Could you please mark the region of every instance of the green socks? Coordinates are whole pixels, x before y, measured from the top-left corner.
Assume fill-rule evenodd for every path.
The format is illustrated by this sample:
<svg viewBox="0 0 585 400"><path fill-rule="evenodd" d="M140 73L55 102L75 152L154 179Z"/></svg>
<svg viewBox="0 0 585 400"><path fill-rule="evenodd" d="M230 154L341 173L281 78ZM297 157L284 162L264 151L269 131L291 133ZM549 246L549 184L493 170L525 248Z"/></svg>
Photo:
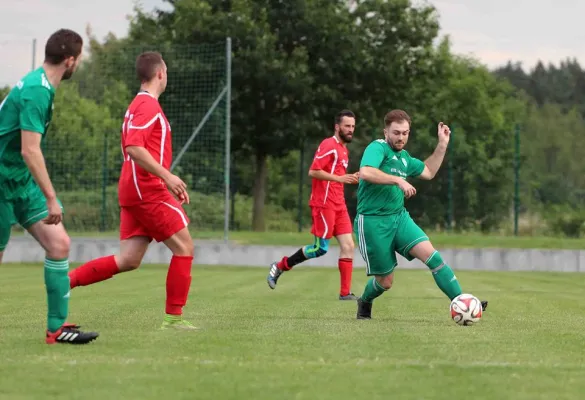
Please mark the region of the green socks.
<svg viewBox="0 0 585 400"><path fill-rule="evenodd" d="M374 299L382 295L386 291L376 280L374 276L366 283L364 291L361 297L361 300L367 303L372 303Z"/></svg>
<svg viewBox="0 0 585 400"><path fill-rule="evenodd" d="M55 332L65 323L68 313L70 290L70 283L68 275L69 264L67 259L57 260L53 260L46 258L44 264L44 274L48 305L48 323L47 328L49 332Z"/></svg>
<svg viewBox="0 0 585 400"><path fill-rule="evenodd" d="M439 252L435 250L425 263L429 268L437 285L446 296L451 300L461 294L462 290L458 281L452 269L446 264L444 262Z"/></svg>

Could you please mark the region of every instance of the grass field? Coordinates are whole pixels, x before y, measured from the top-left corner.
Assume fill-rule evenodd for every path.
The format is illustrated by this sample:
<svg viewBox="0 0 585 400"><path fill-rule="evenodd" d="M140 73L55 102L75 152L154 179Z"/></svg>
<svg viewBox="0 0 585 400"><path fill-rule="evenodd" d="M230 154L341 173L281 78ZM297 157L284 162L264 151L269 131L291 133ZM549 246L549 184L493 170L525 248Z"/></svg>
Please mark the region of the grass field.
<svg viewBox="0 0 585 400"><path fill-rule="evenodd" d="M299 268L283 276L276 291L270 291L265 282L265 268L196 267L186 317L203 328L198 332L158 332L163 307L165 266L149 266L93 286L73 289L70 320L102 334L96 342L81 347L43 344L44 314L45 305L42 270L37 266L7 264L1 266L2 290L0 337L0 399L261 399L459 399L582 399L585 392L585 316L584 275L563 273L457 272L466 290L491 302L481 322L473 327L458 327L448 317L448 303L426 271L398 270L394 288L376 302L372 321L355 321L356 303L336 301L338 277L336 269ZM354 291L359 294L366 279L363 269L355 270Z"/></svg>
<svg viewBox="0 0 585 400"><path fill-rule="evenodd" d="M515 248L564 249L585 249L585 238L540 237L530 236L506 236L484 235L475 233L455 234L427 232L434 245L439 248ZM283 245L300 246L308 244L311 240L311 232L262 232L234 231L229 233L229 240L236 243L243 244L270 245ZM193 230L192 235L196 239L223 240L223 232L215 231L201 231ZM118 237L118 232L70 232L71 237ZM337 242L332 239L331 244L335 246ZM14 233L15 237L23 233Z"/></svg>

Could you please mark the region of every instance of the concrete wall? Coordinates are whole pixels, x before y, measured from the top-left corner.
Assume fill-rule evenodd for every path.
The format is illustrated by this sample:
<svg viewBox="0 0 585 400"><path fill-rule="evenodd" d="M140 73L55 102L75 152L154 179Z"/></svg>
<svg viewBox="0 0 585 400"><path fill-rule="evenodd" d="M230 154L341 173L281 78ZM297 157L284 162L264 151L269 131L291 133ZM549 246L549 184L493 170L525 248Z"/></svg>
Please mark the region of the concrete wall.
<svg viewBox="0 0 585 400"><path fill-rule="evenodd" d="M439 249L444 259L456 270L472 269L477 270L534 271L585 272L585 251L579 250L496 249ZM299 247L283 246L267 246L227 244L220 242L197 240L195 244L195 264L222 265L267 266L272 262L295 252ZM70 257L71 262L80 263L99 257L117 252L120 244L116 238L72 238L72 247ZM4 256L4 262L42 262L44 258L44 251L31 237L13 237L10 242ZM169 262L171 254L165 246L159 243L152 243L147 251L144 262L165 264ZM337 265L338 249L334 247L323 257L305 262L305 266L327 266L332 267ZM399 256L399 268L427 268L417 260L409 262ZM356 249L355 266L364 268L366 264Z"/></svg>

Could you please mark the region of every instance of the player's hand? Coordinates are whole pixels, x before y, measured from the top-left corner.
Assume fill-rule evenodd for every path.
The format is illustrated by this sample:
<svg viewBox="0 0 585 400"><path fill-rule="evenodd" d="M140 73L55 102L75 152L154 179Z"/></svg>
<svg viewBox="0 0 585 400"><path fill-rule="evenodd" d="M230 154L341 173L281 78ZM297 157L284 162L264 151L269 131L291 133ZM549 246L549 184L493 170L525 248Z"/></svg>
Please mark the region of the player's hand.
<svg viewBox="0 0 585 400"><path fill-rule="evenodd" d="M345 174L347 175L340 176L339 182L343 183L344 184L357 184L359 180L359 177L354 174Z"/></svg>
<svg viewBox="0 0 585 400"><path fill-rule="evenodd" d="M188 197L186 185L177 175L170 174L164 181L168 189L179 201L183 200L188 202Z"/></svg>
<svg viewBox="0 0 585 400"><path fill-rule="evenodd" d="M190 202L188 191L186 191L180 196L174 196L177 201L179 201L180 204L185 204L183 203L189 204Z"/></svg>
<svg viewBox="0 0 585 400"><path fill-rule="evenodd" d="M447 144L449 143L450 137L451 132L449 127L441 121L438 125L438 138L439 142Z"/></svg>
<svg viewBox="0 0 585 400"><path fill-rule="evenodd" d="M55 225L59 224L62 220L62 210L60 205L56 198L45 201L47 204L48 216L42 221L46 224L51 225Z"/></svg>
<svg viewBox="0 0 585 400"><path fill-rule="evenodd" d="M398 184L399 188L403 191L404 194L407 199L415 195L416 193L416 189L409 183L406 180L402 179L401 180Z"/></svg>

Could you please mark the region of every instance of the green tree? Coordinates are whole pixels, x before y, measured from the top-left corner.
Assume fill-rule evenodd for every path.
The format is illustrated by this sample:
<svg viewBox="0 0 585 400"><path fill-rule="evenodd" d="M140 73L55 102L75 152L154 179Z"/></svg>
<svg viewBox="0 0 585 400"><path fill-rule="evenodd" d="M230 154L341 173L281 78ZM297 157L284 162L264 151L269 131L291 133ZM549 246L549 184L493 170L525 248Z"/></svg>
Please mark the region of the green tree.
<svg viewBox="0 0 585 400"><path fill-rule="evenodd" d="M7 96L10 90L10 89L7 85L6 87L0 88L0 102Z"/></svg>

